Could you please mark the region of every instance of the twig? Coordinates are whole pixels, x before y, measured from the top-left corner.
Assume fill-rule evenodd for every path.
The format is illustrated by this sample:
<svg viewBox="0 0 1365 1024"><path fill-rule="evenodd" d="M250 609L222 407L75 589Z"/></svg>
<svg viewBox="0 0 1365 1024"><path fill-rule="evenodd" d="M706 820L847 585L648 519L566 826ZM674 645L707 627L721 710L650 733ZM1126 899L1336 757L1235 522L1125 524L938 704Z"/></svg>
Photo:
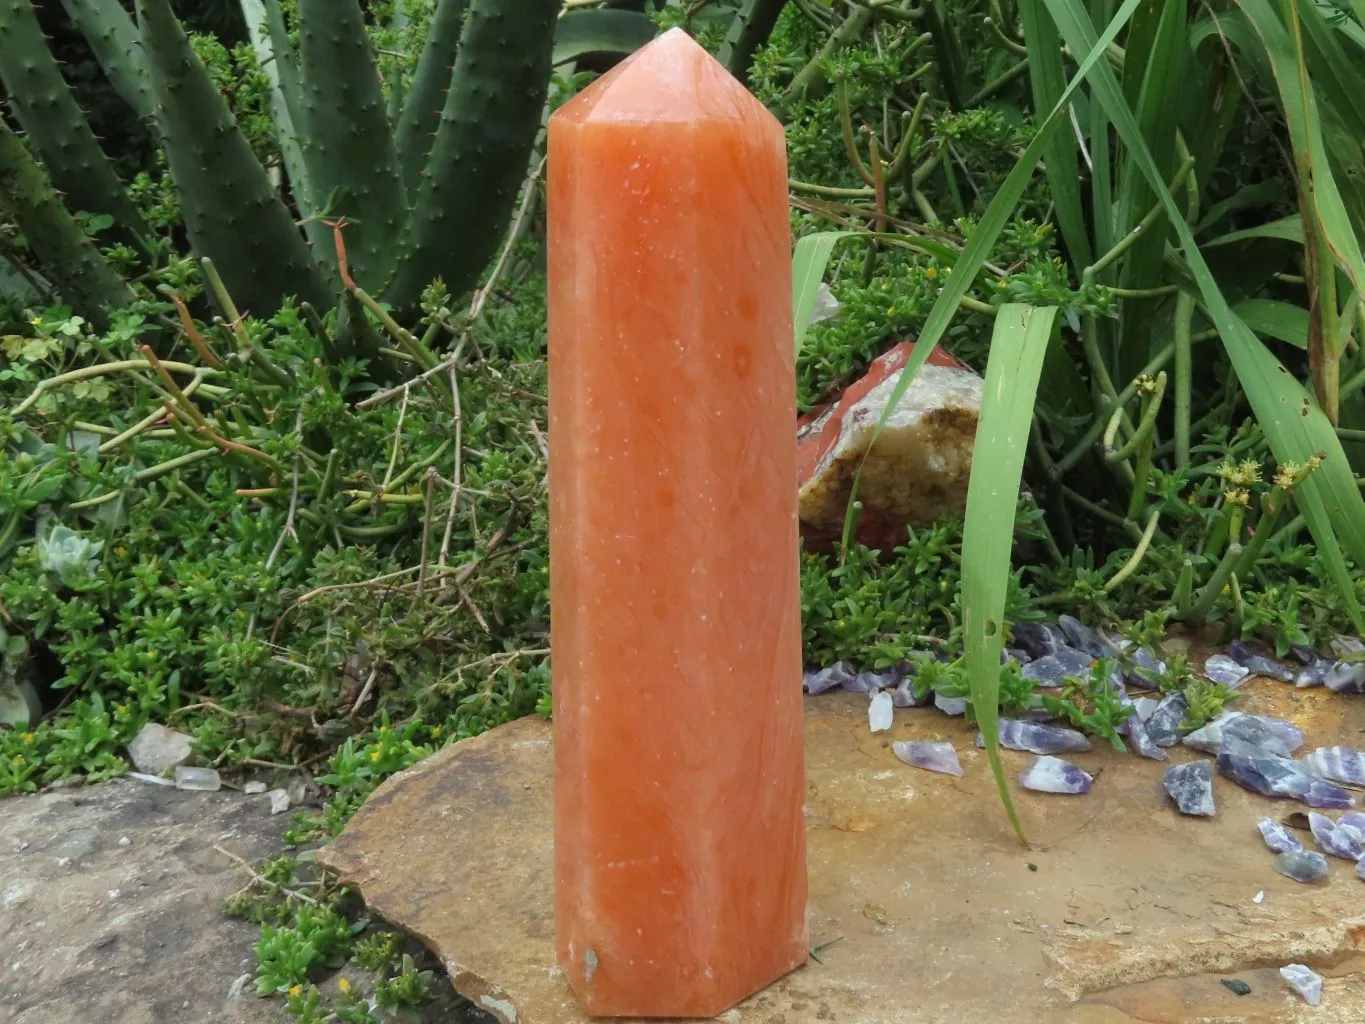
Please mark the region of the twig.
<svg viewBox="0 0 1365 1024"><path fill-rule="evenodd" d="M436 471L433 466L427 470L426 477L425 510L423 521L423 528L418 579L417 584L417 596L420 600L426 583L431 531L431 517L433 506L434 486Z"/></svg>
<svg viewBox="0 0 1365 1024"><path fill-rule="evenodd" d="M214 850L236 864L247 873L255 884L259 884L279 893L287 898L296 898L314 906L320 906L319 901L301 892L281 885L265 877L258 872L243 858L227 850L220 845L215 845Z"/></svg>
<svg viewBox="0 0 1365 1024"><path fill-rule="evenodd" d="M170 292L170 296L177 309L182 328L187 338L206 364L215 369L222 369L223 363L212 351L200 334L191 317L188 308L178 294Z"/></svg>
<svg viewBox="0 0 1365 1024"><path fill-rule="evenodd" d="M348 717L354 717L372 692L378 673L378 666L372 668L365 682L359 695L350 710Z"/></svg>
<svg viewBox="0 0 1365 1024"><path fill-rule="evenodd" d="M403 398L394 435L390 459L381 488L381 492L387 492L393 475L401 445L401 433L409 398L409 391L403 391Z"/></svg>
<svg viewBox="0 0 1365 1024"><path fill-rule="evenodd" d="M451 485L452 492L450 498L442 542L438 558L438 566L444 567L447 562L462 483L462 411L456 373L456 364L453 360L449 367L450 384L454 405L454 421L455 443L454 464ZM463 342L456 349L456 358Z"/></svg>
<svg viewBox="0 0 1365 1024"><path fill-rule="evenodd" d="M291 497L284 526L265 564L266 571L270 570L281 552L287 537L293 536L297 541L297 535L295 529L295 518L298 504L300 476L300 454L296 453L294 459ZM302 432L302 409L296 415L296 432Z"/></svg>

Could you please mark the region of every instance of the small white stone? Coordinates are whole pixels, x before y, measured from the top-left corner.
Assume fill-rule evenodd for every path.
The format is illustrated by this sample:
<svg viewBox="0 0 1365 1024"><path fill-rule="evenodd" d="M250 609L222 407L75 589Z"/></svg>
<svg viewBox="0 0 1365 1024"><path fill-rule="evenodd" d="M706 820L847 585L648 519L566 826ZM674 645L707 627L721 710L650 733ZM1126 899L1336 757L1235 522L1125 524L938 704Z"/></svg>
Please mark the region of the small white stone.
<svg viewBox="0 0 1365 1024"><path fill-rule="evenodd" d="M267 788L264 782L257 780L253 780L245 783L243 787L243 793L250 795L265 793Z"/></svg>
<svg viewBox="0 0 1365 1024"><path fill-rule="evenodd" d="M125 847L130 845L132 840L127 836L121 836L118 841L118 845Z"/></svg>
<svg viewBox="0 0 1365 1024"><path fill-rule="evenodd" d="M1288 985L1292 988L1308 1003L1315 1006L1321 1002L1323 985L1322 977L1303 964L1290 964L1281 968L1279 972Z"/></svg>
<svg viewBox="0 0 1365 1024"><path fill-rule="evenodd" d="M56 859L56 865L59 867L67 867L71 862L71 857L60 857Z"/></svg>
<svg viewBox="0 0 1365 1024"><path fill-rule="evenodd" d="M117 899L120 894L120 889L116 888L107 891L107 898L112 901Z"/></svg>
<svg viewBox="0 0 1365 1024"><path fill-rule="evenodd" d="M1253 898L1253 903L1260 904L1264 901L1265 894L1263 890L1257 893Z"/></svg>
<svg viewBox="0 0 1365 1024"><path fill-rule="evenodd" d="M885 691L879 691L871 696L868 713L870 729L874 733L891 729L893 724L894 708L891 694Z"/></svg>
<svg viewBox="0 0 1365 1024"><path fill-rule="evenodd" d="M288 811L291 805L290 795L283 789L276 789L271 791L267 794L270 800L270 810L272 815L278 814Z"/></svg>

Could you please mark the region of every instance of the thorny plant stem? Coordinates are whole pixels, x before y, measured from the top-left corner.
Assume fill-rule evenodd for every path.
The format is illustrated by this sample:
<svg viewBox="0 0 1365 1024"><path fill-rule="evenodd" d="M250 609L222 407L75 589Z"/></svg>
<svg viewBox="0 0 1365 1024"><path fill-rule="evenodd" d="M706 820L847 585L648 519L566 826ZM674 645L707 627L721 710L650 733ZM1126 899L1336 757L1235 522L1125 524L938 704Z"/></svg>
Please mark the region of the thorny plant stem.
<svg viewBox="0 0 1365 1024"><path fill-rule="evenodd" d="M1138 542L1132 555L1128 560L1103 587L1104 594L1110 593L1132 575L1140 565L1149 547L1156 530L1160 515L1160 509L1152 510L1147 524Z"/></svg>

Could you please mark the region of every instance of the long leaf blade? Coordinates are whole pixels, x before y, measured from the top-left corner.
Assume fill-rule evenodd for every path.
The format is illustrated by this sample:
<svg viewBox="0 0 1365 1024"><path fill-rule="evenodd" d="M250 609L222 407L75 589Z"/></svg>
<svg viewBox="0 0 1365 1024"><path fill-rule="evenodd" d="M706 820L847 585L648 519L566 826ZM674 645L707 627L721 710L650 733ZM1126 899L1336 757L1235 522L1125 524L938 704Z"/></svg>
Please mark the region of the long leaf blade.
<svg viewBox="0 0 1365 1024"><path fill-rule="evenodd" d="M1015 519L1024 460L1042 367L1058 309L1006 304L996 314L969 481L963 539L962 592L964 638L970 694L990 764L1010 820L1021 840L1027 842L1009 793L999 753L998 714L1001 651L1004 637L1004 614Z"/></svg>
<svg viewBox="0 0 1365 1024"><path fill-rule="evenodd" d="M1301 385L1230 308L1217 285L1178 207L1166 189L1136 122L1108 65L1097 63L1081 72L1090 75L1096 97L1103 102L1123 141L1158 196L1181 243L1185 258L1244 390L1278 462L1303 462L1318 452L1326 453L1327 459L1296 491L1295 499L1340 590L1356 628L1365 633L1365 622L1333 526L1340 528L1342 541L1358 565L1365 565L1365 505L1340 442L1330 422ZM1045 0L1065 40L1075 52L1088 52L1095 40L1095 31L1084 8L1075 0Z"/></svg>
<svg viewBox="0 0 1365 1024"><path fill-rule="evenodd" d="M856 233L847 231L828 231L810 234L799 239L793 251L792 266L793 292L793 321L796 351L799 355L821 283L835 244L840 240Z"/></svg>

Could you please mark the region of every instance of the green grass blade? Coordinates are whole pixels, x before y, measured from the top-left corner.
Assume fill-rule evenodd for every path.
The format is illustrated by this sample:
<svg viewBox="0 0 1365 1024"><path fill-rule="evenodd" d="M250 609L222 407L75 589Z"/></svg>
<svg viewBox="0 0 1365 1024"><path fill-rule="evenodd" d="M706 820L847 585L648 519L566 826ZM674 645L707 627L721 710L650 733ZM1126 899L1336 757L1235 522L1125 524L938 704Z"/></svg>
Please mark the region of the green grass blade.
<svg viewBox="0 0 1365 1024"><path fill-rule="evenodd" d="M1011 800L1000 757L997 721L1005 607L1015 520L1022 471L1041 371L1056 318L1057 309L1008 304L1000 308L995 319L968 490L963 539L962 590L964 642L971 700L993 774L1011 823L1022 842L1028 843Z"/></svg>
<svg viewBox="0 0 1365 1024"><path fill-rule="evenodd" d="M1297 12L1302 26L1308 67L1314 86L1342 119L1349 131L1358 138L1365 137L1365 112L1360 101L1362 82L1357 66L1342 46L1338 35L1316 3L1297 0Z"/></svg>
<svg viewBox="0 0 1365 1024"><path fill-rule="evenodd" d="M1273 70L1296 159L1307 170L1309 181L1300 183L1300 188L1311 188L1312 208L1316 212L1323 239L1358 291L1365 285L1365 259L1327 158L1316 98L1312 89L1304 91L1296 49L1288 31L1267 0L1239 0L1240 5L1263 44Z"/></svg>
<svg viewBox="0 0 1365 1024"><path fill-rule="evenodd" d="M1342 543L1357 565L1365 566L1365 505L1335 430L1305 389L1228 306L1176 204L1166 189L1136 122L1108 65L1096 62L1080 73L1089 74L1095 97L1103 104L1130 153L1161 201L1178 236L1190 270L1249 401L1278 462L1303 462L1317 452L1326 453L1326 461L1299 486L1294 497L1342 594L1356 628L1365 631L1365 623L1341 549ZM1064 39L1075 52L1089 52L1095 41L1095 29L1077 0L1046 0ZM1261 0L1241 0L1244 6Z"/></svg>
<svg viewBox="0 0 1365 1024"><path fill-rule="evenodd" d="M1047 179L1062 239L1074 266L1085 267L1093 263L1093 254L1083 209L1079 181L1078 149L1074 132L1058 132L1053 135L1044 156ZM1065 89L1066 81L1059 38L1041 0L1021 0L1019 7L1028 53L1029 73L1035 111L1051 110Z"/></svg>
<svg viewBox="0 0 1365 1024"><path fill-rule="evenodd" d="M1306 349L1309 320L1309 311L1289 302L1260 298L1247 298L1236 304L1233 310L1251 330L1258 334L1281 340L1301 349Z"/></svg>
<svg viewBox="0 0 1365 1024"><path fill-rule="evenodd" d="M1305 242L1305 235L1302 220L1299 214L1289 216L1251 228L1232 232L1215 238L1202 244L1206 248L1259 238L1272 238L1292 242L1301 247Z"/></svg>
<svg viewBox="0 0 1365 1024"><path fill-rule="evenodd" d="M653 40L658 28L648 15L637 11L604 9L574 9L567 11L559 18L555 33L552 62L557 66L590 54L611 54L628 55Z"/></svg>
<svg viewBox="0 0 1365 1024"><path fill-rule="evenodd" d="M848 231L829 231L810 234L799 239L793 251L792 264L793 294L793 321L796 351L799 355L823 277L835 244L840 240L856 233Z"/></svg>

